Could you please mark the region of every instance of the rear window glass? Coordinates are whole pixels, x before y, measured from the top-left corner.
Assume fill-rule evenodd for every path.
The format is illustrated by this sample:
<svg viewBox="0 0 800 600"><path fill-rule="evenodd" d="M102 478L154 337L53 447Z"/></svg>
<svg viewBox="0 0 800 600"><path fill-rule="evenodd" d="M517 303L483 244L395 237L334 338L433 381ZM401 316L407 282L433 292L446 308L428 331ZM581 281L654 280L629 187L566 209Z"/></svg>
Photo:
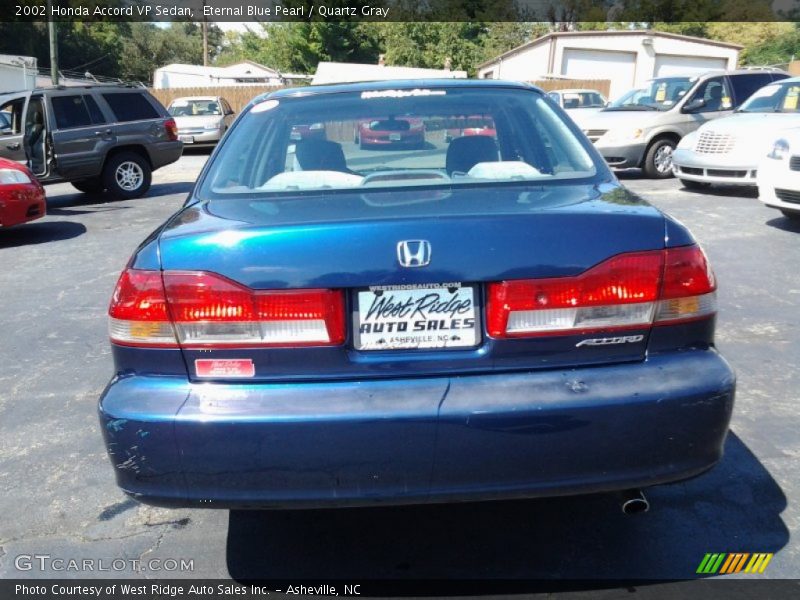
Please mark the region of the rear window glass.
<svg viewBox="0 0 800 600"><path fill-rule="evenodd" d="M203 181L200 195L220 197L269 193L295 193L307 190L385 188L413 186L452 186L584 178L595 175L596 167L582 142L539 94L522 89L466 89L394 90L332 94L317 97L270 99L255 106L229 135Z"/></svg>
<svg viewBox="0 0 800 600"><path fill-rule="evenodd" d="M104 93L103 98L108 104L115 116L117 120L121 122L159 118L161 116L144 95L137 93Z"/></svg>

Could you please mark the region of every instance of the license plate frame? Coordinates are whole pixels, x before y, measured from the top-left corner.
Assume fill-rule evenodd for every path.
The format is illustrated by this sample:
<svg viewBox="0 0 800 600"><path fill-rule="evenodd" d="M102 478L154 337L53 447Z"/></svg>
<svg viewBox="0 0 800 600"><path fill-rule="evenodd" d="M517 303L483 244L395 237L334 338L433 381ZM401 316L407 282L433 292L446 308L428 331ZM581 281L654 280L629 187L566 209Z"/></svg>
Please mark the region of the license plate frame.
<svg viewBox="0 0 800 600"><path fill-rule="evenodd" d="M385 351L443 351L470 350L479 346L482 340L482 307L480 303L479 285L454 283L389 286L376 286L354 289L352 296L352 319L353 345L356 350L369 353ZM439 294L438 303L454 299L449 308L454 309L460 301L469 300L471 309L458 313L446 312L437 314L427 311L423 305L422 313L413 311L405 316L378 318L368 314L373 302L385 296L384 306L390 303L404 303L409 297L413 301L430 294ZM362 325L367 325L367 318L372 326L378 323L384 323L384 330L363 332ZM414 329L418 321L437 321L436 329L429 329L427 324L423 330ZM377 334L384 334L385 343L379 345ZM402 331L396 330L401 322L406 322L406 329ZM465 319L473 319L473 326L466 326ZM453 327L454 319L460 320L460 327ZM394 323L391 331L386 331L388 323ZM440 329L443 320L448 327Z"/></svg>
<svg viewBox="0 0 800 600"><path fill-rule="evenodd" d="M389 136L389 140L392 141L397 142L402 141L402 135L399 133L390 133Z"/></svg>

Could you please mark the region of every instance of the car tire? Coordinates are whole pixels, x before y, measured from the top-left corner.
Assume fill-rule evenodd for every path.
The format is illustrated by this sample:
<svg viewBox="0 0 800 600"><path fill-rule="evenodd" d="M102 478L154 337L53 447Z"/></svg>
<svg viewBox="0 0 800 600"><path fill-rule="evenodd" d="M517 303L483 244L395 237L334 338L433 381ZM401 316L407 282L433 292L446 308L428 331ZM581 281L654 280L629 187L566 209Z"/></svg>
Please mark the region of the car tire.
<svg viewBox="0 0 800 600"><path fill-rule="evenodd" d="M652 143L646 154L643 167L644 172L649 178L658 179L665 179L673 176L672 165L672 155L677 143L670 139L659 139Z"/></svg>
<svg viewBox="0 0 800 600"><path fill-rule="evenodd" d="M680 179L680 182L685 189L690 190L697 191L705 189L711 186L710 184L705 182L700 182L689 180L684 179Z"/></svg>
<svg viewBox="0 0 800 600"><path fill-rule="evenodd" d="M147 160L139 154L132 152L122 152L111 157L106 163L103 173L103 182L110 195L118 199L131 199L143 196L150 189L152 172Z"/></svg>
<svg viewBox="0 0 800 600"><path fill-rule="evenodd" d="M794 211L790 210L780 209L782 214L786 217L794 221L800 221L800 211Z"/></svg>
<svg viewBox="0 0 800 600"><path fill-rule="evenodd" d="M93 178L70 182L78 191L89 194L97 194L101 193L105 190L105 186L101 178Z"/></svg>

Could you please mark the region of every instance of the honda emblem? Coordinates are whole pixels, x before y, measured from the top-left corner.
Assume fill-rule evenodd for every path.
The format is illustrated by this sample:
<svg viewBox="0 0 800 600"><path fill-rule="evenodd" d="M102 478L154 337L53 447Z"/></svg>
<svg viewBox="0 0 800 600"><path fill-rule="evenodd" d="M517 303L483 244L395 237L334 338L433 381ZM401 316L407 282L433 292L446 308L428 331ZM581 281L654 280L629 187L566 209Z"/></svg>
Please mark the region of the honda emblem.
<svg viewBox="0 0 800 600"><path fill-rule="evenodd" d="M431 260L431 246L429 242L425 240L407 240L397 243L397 255L398 261L401 266L410 268L427 266Z"/></svg>

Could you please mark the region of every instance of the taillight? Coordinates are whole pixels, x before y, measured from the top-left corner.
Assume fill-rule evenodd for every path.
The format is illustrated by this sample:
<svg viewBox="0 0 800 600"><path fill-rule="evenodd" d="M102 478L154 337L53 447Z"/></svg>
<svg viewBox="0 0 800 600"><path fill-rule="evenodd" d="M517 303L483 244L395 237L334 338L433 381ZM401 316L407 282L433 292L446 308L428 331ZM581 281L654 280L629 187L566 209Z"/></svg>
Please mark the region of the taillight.
<svg viewBox="0 0 800 600"><path fill-rule="evenodd" d="M253 290L215 274L203 272L164 272L164 282L168 301L180 343L185 346L253 345L262 346L337 345L343 343L345 336L345 315L343 292L333 290L315 290L261 291Z"/></svg>
<svg viewBox="0 0 800 600"><path fill-rule="evenodd" d="M174 119L170 118L165 121L164 125L167 136L170 141L178 141L178 128L176 123Z"/></svg>
<svg viewBox="0 0 800 600"><path fill-rule="evenodd" d="M113 342L124 345L171 347L177 346L177 340L170 320L160 272L129 269L121 274L113 294L109 309L109 334Z"/></svg>
<svg viewBox="0 0 800 600"><path fill-rule="evenodd" d="M577 334L598 330L639 328L661 323L681 321L708 316L716 312L714 279L704 254L697 246L666 250L623 254L610 258L578 276L532 280L507 281L489 284L487 292L487 328L491 337L502 338L562 334Z"/></svg>
<svg viewBox="0 0 800 600"><path fill-rule="evenodd" d="M665 250L665 265L664 280L655 316L656 324L661 324L692 320L709 316L716 312L716 281L705 254L699 246L688 246Z"/></svg>
<svg viewBox="0 0 800 600"><path fill-rule="evenodd" d="M123 344L153 346L177 345L204 348L217 347L339 345L345 340L345 314L343 293L338 290L313 290L267 291L253 290L216 274L204 272L172 272L140 271L129 269L121 277L110 308L112 341ZM130 334L131 322L163 325L163 332L169 331L171 344L164 339L155 340ZM130 281L140 282L139 287L130 285ZM156 315L151 306L159 307Z"/></svg>

